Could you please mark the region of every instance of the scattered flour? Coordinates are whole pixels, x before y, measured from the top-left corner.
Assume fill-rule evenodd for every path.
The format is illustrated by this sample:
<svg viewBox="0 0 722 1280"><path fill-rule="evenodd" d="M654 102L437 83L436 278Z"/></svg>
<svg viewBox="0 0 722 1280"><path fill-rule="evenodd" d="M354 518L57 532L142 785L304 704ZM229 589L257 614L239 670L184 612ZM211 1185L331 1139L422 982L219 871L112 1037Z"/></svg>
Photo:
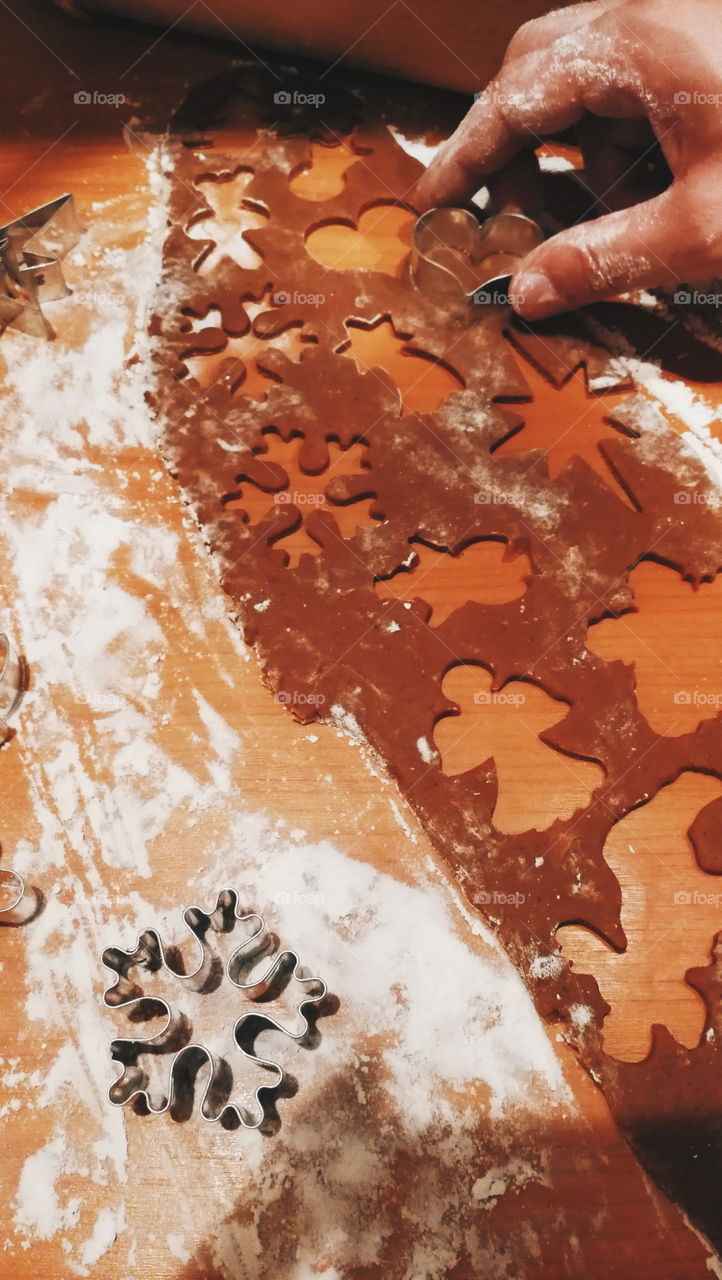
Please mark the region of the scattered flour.
<svg viewBox="0 0 722 1280"><path fill-rule="evenodd" d="M572 1022L579 1029L584 1029L592 1023L593 1019L593 1015L592 1011L587 1005L576 1004L571 1006L569 1011Z"/></svg>
<svg viewBox="0 0 722 1280"><path fill-rule="evenodd" d="M16 1223L22 1229L31 1233L34 1238L46 1241L60 1230L68 1230L77 1220L80 1202L76 1198L61 1207L56 1189L56 1183L63 1173L67 1172L67 1153L65 1136L59 1135L28 1158L23 1167L18 1188L18 1207L16 1213Z"/></svg>
<svg viewBox="0 0 722 1280"><path fill-rule="evenodd" d="M552 954L550 955L539 955L532 960L530 967L530 974L533 979L538 980L550 980L559 976L564 966L564 962L563 957L559 954Z"/></svg>
<svg viewBox="0 0 722 1280"><path fill-rule="evenodd" d="M125 1229L125 1209L122 1204L116 1211L108 1208L102 1210L99 1214L91 1237L85 1241L80 1251L80 1264L88 1275L100 1259L113 1245L119 1233Z"/></svg>
<svg viewBox="0 0 722 1280"><path fill-rule="evenodd" d="M540 1181L539 1170L525 1162L516 1160L503 1167L493 1167L474 1182L471 1191L472 1199L488 1210L492 1209L501 1197L512 1187L520 1188L530 1181Z"/></svg>
<svg viewBox="0 0 722 1280"><path fill-rule="evenodd" d="M242 790L244 742L209 691L230 679L218 666L204 690L177 687L169 639L180 632L208 669L219 633L241 661L248 654L226 616L212 569L199 551L193 572L183 570L178 537L164 517L165 479L159 471L157 503L134 498L133 450L154 450L154 433L144 401L147 351L126 369L128 326L142 333L158 266L163 223L162 163L150 160L149 232L140 249L107 251L88 233L83 254L101 267L105 286L123 294L129 274L140 283L132 315L101 312L81 356L69 346L33 347L22 336L5 334L12 430L2 442L1 506L7 532L12 612L3 620L31 661L34 685L21 712L19 740L36 829L8 851L14 865L46 890L46 909L25 933L27 1037L0 1080L6 1094L20 1087L52 1136L25 1157L10 1210L15 1248L57 1239L74 1272L86 1277L108 1253L119 1276L133 1275L148 1213L131 1186L151 1157L160 1177L177 1183L177 1194L154 1204L159 1270L171 1258L185 1266L202 1249L219 1276L265 1280L284 1246L276 1223L290 1213L294 1271L276 1267L278 1276L338 1278L375 1262L402 1222L408 1234L408 1277L443 1280L469 1245L468 1215L531 1180L544 1181L543 1160L504 1150L533 1110L536 1129L574 1107L562 1071L521 980L480 920L461 903L433 864L419 866L417 882L401 883L327 841L311 843L299 827L286 831L249 807ZM337 1014L320 1022L321 1044L312 1052L285 1041L276 1047L300 1091L280 1104L284 1124L275 1139L213 1130L213 1159L199 1159L198 1116L184 1127L111 1108L106 1091L117 1073L107 1046L124 1028L123 1015L103 1008L101 952L108 944L130 948L144 926L189 947L179 908L189 902L209 908L223 885L233 884L340 1000ZM174 838L193 848L200 820L206 823L197 872L183 881L156 873L154 849ZM331 714L340 731L364 743L356 717L336 705ZM178 759L172 733L180 711L194 760ZM400 1215L393 1204L399 1162L412 1169ZM474 1274L496 1275L494 1258L475 1244ZM0 1109L0 1139L6 1143L16 1121L12 1105ZM400 839L415 837L395 803ZM193 1170L192 1186L176 1176L184 1159ZM429 742L416 743L425 764L434 758ZM30 1052L42 1036L43 1071Z"/></svg>

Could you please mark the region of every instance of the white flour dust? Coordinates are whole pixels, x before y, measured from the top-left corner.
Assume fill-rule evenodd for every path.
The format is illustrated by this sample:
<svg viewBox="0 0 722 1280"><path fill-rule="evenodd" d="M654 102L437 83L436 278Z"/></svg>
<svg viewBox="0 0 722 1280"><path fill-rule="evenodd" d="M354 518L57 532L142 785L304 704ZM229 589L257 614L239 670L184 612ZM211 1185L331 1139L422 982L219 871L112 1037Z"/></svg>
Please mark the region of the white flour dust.
<svg viewBox="0 0 722 1280"><path fill-rule="evenodd" d="M160 162L149 161L150 205L146 238L137 250L106 249L97 230L89 231L81 249L83 270L103 287L87 339L35 347L20 335L4 334L9 430L0 443L7 594L1 620L31 663L34 685L21 711L14 751L20 754L35 828L3 853L46 894L46 909L25 933L24 1036L0 1064L0 1141L28 1143L8 1210L8 1253L55 1241L67 1275L89 1276L104 1259L120 1280L139 1280L149 1212L134 1183L148 1172L177 1185L177 1194L154 1203L153 1243L159 1274L205 1250L219 1274L249 1280L328 1280L374 1262L403 1223L408 1279L443 1280L465 1248L481 1276L509 1274L470 1234L470 1212L491 1210L502 1195L546 1178L544 1150L523 1148L526 1118L535 1116L535 1133L575 1110L562 1071L519 976L480 923L464 911L420 858L415 882L404 884L345 852L344 839L315 842L253 810L243 788L244 738L216 691L233 678L215 655L220 637L240 665L248 655L225 610L212 566L195 534L178 524L176 490L155 458L154 430L143 398L148 381L145 323L159 269L164 212ZM188 944L179 909L188 903L210 909L224 886L231 884L338 997L338 1011L320 1023L321 1043L313 1052L282 1040L272 1045L298 1083L298 1095L282 1102L279 1135L207 1133L197 1115L185 1126L112 1108L106 1091L118 1072L109 1057L109 1040L128 1031L122 1015L103 1008L101 950L111 944L131 950L141 929L155 927L166 941ZM363 741L354 716L335 706L338 730ZM183 850L182 885L161 854L175 843ZM200 684L181 682L178 653L196 660ZM400 841L413 848L416 838L390 793ZM18 1091L39 1124L24 1134L15 1104ZM325 802L325 781L308 770L302 786ZM209 833L195 862L190 859L201 822ZM187 1186L176 1175L184 1159L194 1175ZM87 323L67 305L65 323ZM412 1171L399 1189L397 1165ZM292 1224L282 1240L278 1221Z"/></svg>

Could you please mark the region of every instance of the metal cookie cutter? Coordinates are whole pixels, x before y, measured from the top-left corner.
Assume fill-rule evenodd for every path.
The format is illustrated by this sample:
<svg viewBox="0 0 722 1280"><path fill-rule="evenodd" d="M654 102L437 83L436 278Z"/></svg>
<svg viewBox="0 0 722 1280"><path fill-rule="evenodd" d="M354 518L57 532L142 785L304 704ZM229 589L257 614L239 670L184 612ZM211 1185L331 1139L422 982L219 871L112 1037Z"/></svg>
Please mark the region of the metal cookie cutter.
<svg viewBox="0 0 722 1280"><path fill-rule="evenodd" d="M7 721L18 709L29 684L28 666L24 657L15 653L7 634L0 632L0 731L5 726Z"/></svg>
<svg viewBox="0 0 722 1280"><path fill-rule="evenodd" d="M444 207L429 210L417 219L412 234L412 248L409 262L411 278L422 293L440 306L457 308L478 305L507 305L509 284L515 270L526 255L544 241L544 234L540 226L524 214L508 211L490 215L482 224L467 209Z"/></svg>
<svg viewBox="0 0 722 1280"><path fill-rule="evenodd" d="M51 338L55 334L42 312L42 303L67 297L71 293L64 280L60 260L78 241L84 229L76 213L72 195L67 193L0 228L0 331L11 326L35 337Z"/></svg>
<svg viewBox="0 0 722 1280"><path fill-rule="evenodd" d="M158 1115L168 1111L174 1119L186 1119L192 1109L196 1076L204 1067L210 1070L200 1105L201 1117L210 1122L220 1121L224 1128L267 1128L266 1098L280 1090L285 1078L282 1066L255 1053L255 1040L262 1030L276 1030L307 1048L311 1043L311 1028L305 1011L326 997L326 983L304 971L295 951L277 953L262 977L247 981L259 960L276 952L277 940L257 913L240 914L236 890L226 889L218 894L215 908L209 914L196 907L186 909L182 915L201 948L200 964L190 975L170 965L157 931L150 929L140 934L133 953L110 947L102 955L102 963L117 974L116 982L103 994L106 1007L123 1007L133 1023L164 1019L164 1024L146 1036L113 1040L110 1056L124 1068L109 1090L109 1099L116 1107L138 1099L143 1109ZM208 997L218 990L224 1005L235 996L257 1005L276 999L292 980L299 984L304 994L295 1007L296 1022L293 1029L254 1008L229 1022L225 1009ZM251 1088L239 1076L241 1067L257 1076L265 1071L272 1078Z"/></svg>
<svg viewBox="0 0 722 1280"><path fill-rule="evenodd" d="M0 632L0 735L5 731L6 736L12 733L6 722L17 709L28 686L28 668L25 658L16 654L6 634ZM10 868L0 870L0 925L16 925L26 923L39 912L43 899L39 891L26 885L21 875ZM9 898L8 905L1 905L4 901L8 901L6 890L15 896Z"/></svg>
<svg viewBox="0 0 722 1280"><path fill-rule="evenodd" d="M9 904L0 908L0 925L19 925L26 924L38 914L43 900L39 891L26 885L22 875L10 869L0 869L0 903L5 901L5 889L14 890L15 896L10 899Z"/></svg>

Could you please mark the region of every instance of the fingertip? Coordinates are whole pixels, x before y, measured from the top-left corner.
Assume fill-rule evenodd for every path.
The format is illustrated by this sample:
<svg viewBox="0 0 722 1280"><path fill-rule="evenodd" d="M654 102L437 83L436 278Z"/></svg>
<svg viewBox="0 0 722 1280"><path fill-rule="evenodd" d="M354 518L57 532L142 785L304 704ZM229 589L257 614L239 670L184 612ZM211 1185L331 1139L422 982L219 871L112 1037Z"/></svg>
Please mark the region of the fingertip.
<svg viewBox="0 0 722 1280"><path fill-rule="evenodd" d="M412 191L412 202L419 212L424 212L428 209L453 203L451 188L453 184L451 178L451 171L448 163L451 139L447 139L438 150L425 171L418 180Z"/></svg>
<svg viewBox="0 0 722 1280"><path fill-rule="evenodd" d="M526 272L522 270L513 280L510 292L513 309L520 317L532 321L540 320L559 313L569 308L568 301L549 276L537 269Z"/></svg>
<svg viewBox="0 0 722 1280"><path fill-rule="evenodd" d="M440 203L434 193L435 176L432 165L424 173L411 191L411 202L413 206L420 214Z"/></svg>

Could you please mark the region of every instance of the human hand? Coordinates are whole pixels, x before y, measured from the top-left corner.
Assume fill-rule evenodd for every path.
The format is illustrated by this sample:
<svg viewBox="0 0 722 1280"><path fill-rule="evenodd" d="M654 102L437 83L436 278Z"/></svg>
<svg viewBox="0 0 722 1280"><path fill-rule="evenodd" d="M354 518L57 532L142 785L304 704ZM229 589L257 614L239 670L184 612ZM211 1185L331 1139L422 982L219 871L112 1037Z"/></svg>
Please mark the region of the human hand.
<svg viewBox="0 0 722 1280"><path fill-rule="evenodd" d="M722 272L722 7L717 0L587 0L523 25L511 41L502 68L439 153L416 188L415 204L421 209L465 202L484 181L503 189L503 202L523 206L530 190L532 151L546 136L577 125L586 165L585 178L603 216L558 233L527 256L511 285L516 310L528 319L539 319L625 290L701 280ZM672 181L648 200L647 173L630 158L642 147L648 160L659 144Z"/></svg>

